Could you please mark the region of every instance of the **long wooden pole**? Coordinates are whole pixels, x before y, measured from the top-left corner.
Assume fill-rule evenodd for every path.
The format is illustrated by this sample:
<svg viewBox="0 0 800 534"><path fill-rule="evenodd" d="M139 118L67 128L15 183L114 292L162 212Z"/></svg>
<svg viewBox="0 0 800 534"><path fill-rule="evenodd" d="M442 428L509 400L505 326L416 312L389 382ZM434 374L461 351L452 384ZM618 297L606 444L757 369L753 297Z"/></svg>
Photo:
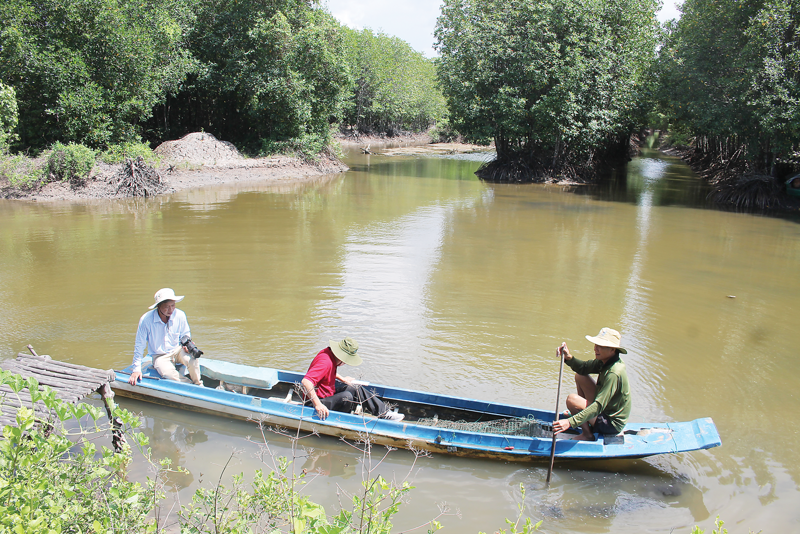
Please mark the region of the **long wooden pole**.
<svg viewBox="0 0 800 534"><path fill-rule="evenodd" d="M559 420L559 409L560 393L562 381L564 358L561 348L559 346L558 352L560 363L556 402L555 407L555 414L554 423ZM553 433L549 467L546 479L546 487L549 487L554 464L555 449L556 443L556 437L555 428L553 428Z"/></svg>

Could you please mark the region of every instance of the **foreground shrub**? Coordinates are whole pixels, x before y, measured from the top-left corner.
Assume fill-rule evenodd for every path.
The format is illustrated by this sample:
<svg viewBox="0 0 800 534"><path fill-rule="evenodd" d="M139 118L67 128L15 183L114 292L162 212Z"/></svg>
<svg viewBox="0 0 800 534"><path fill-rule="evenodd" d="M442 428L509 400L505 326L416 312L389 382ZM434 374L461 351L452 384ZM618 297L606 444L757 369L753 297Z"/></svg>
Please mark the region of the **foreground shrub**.
<svg viewBox="0 0 800 534"><path fill-rule="evenodd" d="M46 386L40 389L36 380L0 370L0 385L8 385L13 392L0 397L0 405L21 406L16 415L16 426L4 426L0 443L0 532L97 533L152 533L161 531L171 523L185 533L248 533L252 534L286 532L298 534L390 534L393 529L393 519L413 488L407 480L388 480L378 473L393 448L387 448L382 455L373 456L372 443L367 436L350 445L362 451L361 487L352 494L341 488L340 511L335 515L327 515L324 508L302 493L308 481L321 473L298 471L294 461L271 454L263 423L260 427L263 444L259 455L268 468L256 472L251 484L246 485L242 474L234 476L230 487L222 484L223 475L235 453L230 457L216 483L196 489L190 503L181 506L176 523L172 511L161 510L165 473L183 468L171 468L169 461L161 461L160 467L152 462L146 435L132 431L141 425L139 419L126 410L113 407L113 417L121 422L128 440L116 454L105 446L94 445L97 440L109 442L110 424L103 409L83 403L75 405L58 400L53 390ZM143 485L126 479L132 456L131 443L141 452L145 461L155 468L155 477ZM533 534L542 525L527 518L522 525L526 489L520 484L521 497L517 521L506 520L508 530L499 530L505 534ZM439 518L450 513L446 505L440 505L440 514L411 530L425 530L430 534L442 528ZM297 442L315 435L274 431L292 439L293 459L298 457ZM24 405L47 406L54 417L45 419ZM406 476L411 476L417 465L413 461Z"/></svg>
<svg viewBox="0 0 800 534"><path fill-rule="evenodd" d="M0 178L5 178L11 186L19 188L26 189L34 187L42 181L44 176L43 169L33 160L23 155L12 155L0 152Z"/></svg>
<svg viewBox="0 0 800 534"><path fill-rule="evenodd" d="M712 534L728 534L728 529L723 528L724 522L717 516L715 520L715 528L712 532ZM706 530L700 529L697 525L693 529L691 534L704 534Z"/></svg>
<svg viewBox="0 0 800 534"><path fill-rule="evenodd" d="M82 184L88 177L95 163L95 152L91 149L82 145L72 143L65 145L57 141L52 147L51 152L47 161L47 170L49 181L68 181L73 184Z"/></svg>
<svg viewBox="0 0 800 534"><path fill-rule="evenodd" d="M5 395L3 402L11 405L23 403L16 416L17 426L5 426L0 444L0 532L148 532L147 518L148 512L147 489L140 484L126 481L124 472L131 458L130 447L117 454L104 446L99 448L92 442L98 432L106 432L110 426L102 409L83 403L75 405L58 400L53 390L46 386L40 390L36 379L28 379L0 370L0 384L8 385L14 393ZM20 400L27 395L18 395L24 389L28 389L32 402L39 402L54 412L58 420L43 421ZM114 416L128 423L135 423L135 418L127 411L115 410ZM78 429L68 429L63 422L75 419ZM131 434L130 436L144 443L147 438Z"/></svg>

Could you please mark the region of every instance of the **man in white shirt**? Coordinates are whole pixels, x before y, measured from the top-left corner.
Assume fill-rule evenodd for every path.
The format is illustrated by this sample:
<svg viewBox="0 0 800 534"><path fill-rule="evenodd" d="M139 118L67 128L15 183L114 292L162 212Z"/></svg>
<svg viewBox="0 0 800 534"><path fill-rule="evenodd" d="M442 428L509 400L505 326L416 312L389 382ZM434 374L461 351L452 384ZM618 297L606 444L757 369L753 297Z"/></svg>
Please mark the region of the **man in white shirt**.
<svg viewBox="0 0 800 534"><path fill-rule="evenodd" d="M184 364L189 371L192 383L202 386L200 369L198 360L188 353L187 347L181 345L181 340L187 337L191 338L188 322L184 312L176 308L176 303L184 299L184 296L176 296L171 288L162 288L154 295L155 303L149 307L150 311L144 314L140 319L135 341L133 367L129 381L133 386L142 378L141 365L144 350L152 358L153 366L164 379L189 382L187 378L179 373L176 368L176 364Z"/></svg>

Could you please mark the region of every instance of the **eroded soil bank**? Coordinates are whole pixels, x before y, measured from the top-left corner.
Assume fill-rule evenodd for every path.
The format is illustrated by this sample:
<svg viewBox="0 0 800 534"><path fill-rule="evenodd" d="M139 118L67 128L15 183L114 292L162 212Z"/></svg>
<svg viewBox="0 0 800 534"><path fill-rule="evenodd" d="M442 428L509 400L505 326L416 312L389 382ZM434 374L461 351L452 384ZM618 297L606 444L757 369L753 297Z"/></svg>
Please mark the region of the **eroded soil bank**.
<svg viewBox="0 0 800 534"><path fill-rule="evenodd" d="M163 195L182 190L229 183L262 182L288 183L302 181L323 175L344 172L349 168L336 158L321 156L316 162L310 163L293 156L275 156L260 158L246 158L230 143L216 139L213 135L206 133L191 133L179 140L165 142L154 151L161 159L157 169L165 185ZM27 189L16 188L7 183L0 183L0 198L34 201L53 201L87 199L120 198L125 195L118 191L119 173L122 166L97 163L85 185L74 186L67 182L50 182L39 188Z"/></svg>

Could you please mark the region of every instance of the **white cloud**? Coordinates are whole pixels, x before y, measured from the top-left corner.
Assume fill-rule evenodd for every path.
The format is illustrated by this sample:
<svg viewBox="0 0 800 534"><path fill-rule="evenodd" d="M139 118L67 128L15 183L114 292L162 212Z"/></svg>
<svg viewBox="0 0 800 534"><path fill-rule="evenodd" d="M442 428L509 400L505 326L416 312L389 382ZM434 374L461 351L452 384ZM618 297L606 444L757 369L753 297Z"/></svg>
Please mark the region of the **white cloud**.
<svg viewBox="0 0 800 534"><path fill-rule="evenodd" d="M434 39L433 35L442 0L325 0L324 5L342 23L350 27L358 29L368 28L401 38L428 57L433 57L436 53L433 48ZM658 16L660 21L678 18L680 13L676 7L682 0L664 0L664 5Z"/></svg>

